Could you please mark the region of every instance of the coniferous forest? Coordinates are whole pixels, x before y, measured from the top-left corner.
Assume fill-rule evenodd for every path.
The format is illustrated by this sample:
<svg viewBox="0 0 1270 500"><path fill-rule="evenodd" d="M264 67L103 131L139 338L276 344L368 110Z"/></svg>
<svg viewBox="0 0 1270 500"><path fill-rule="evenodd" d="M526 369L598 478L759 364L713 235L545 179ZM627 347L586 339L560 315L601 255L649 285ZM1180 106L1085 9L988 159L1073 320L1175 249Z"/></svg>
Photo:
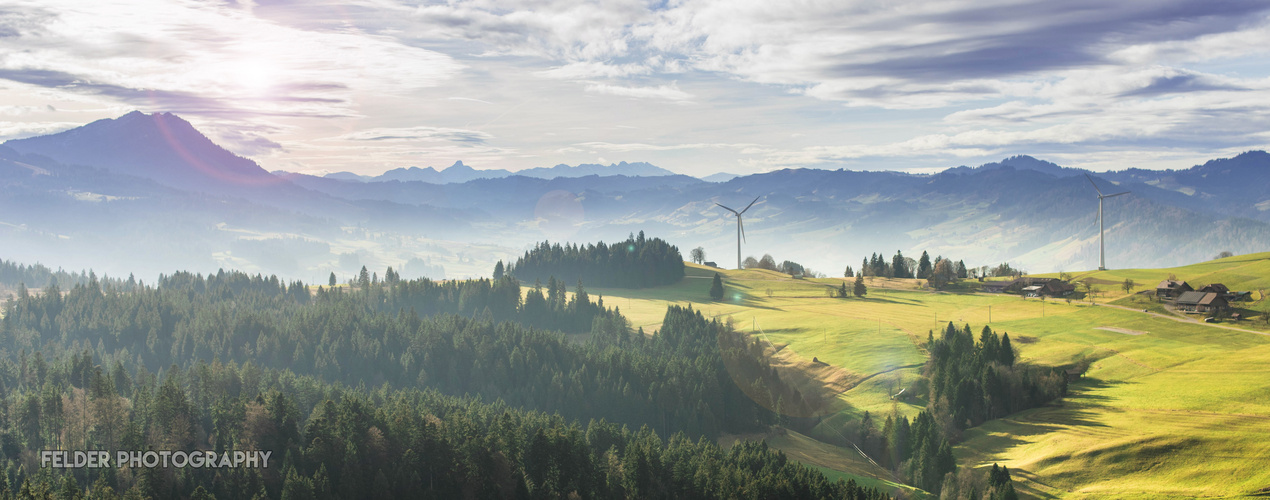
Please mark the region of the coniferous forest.
<svg viewBox="0 0 1270 500"><path fill-rule="evenodd" d="M515 278L445 282L393 280L368 286L308 289L304 284L232 272L205 276L183 272L163 277L154 286L87 281L62 294L55 283L39 295L24 293L4 305L0 332L0 381L4 395L0 416L1 491L23 498L389 498L883 498L882 494L845 482L832 482L761 444L742 443L725 452L711 441L720 434L763 430L776 420L781 405L804 412L817 405L783 383L749 337L690 308L670 307L658 336L630 330L618 309L591 299L580 284L567 299L561 280L523 295ZM269 469L41 469L36 454L43 449L273 450Z"/></svg>
<svg viewBox="0 0 1270 500"><path fill-rule="evenodd" d="M523 282L540 281L544 282L551 276L568 283L582 282L595 287L642 288L676 283L685 275L683 258L678 248L659 238L647 238L641 231L626 240L609 245L602 242L596 244L576 245L542 243L532 249L510 266L507 272Z"/></svg>

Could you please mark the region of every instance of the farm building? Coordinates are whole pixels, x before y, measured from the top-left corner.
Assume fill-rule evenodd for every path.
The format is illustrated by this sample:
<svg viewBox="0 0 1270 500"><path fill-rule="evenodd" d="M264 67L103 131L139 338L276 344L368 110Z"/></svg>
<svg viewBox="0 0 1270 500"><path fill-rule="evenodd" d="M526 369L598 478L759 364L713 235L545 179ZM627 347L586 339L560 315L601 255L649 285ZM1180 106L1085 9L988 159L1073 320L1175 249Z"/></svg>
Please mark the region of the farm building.
<svg viewBox="0 0 1270 500"><path fill-rule="evenodd" d="M1075 291L1075 286L1062 280L1056 279L1049 279L1039 286L1041 286L1041 294L1052 297L1060 297L1065 296Z"/></svg>
<svg viewBox="0 0 1270 500"><path fill-rule="evenodd" d="M986 281L983 283L982 290L989 293L1002 293L1008 288L1016 284L1020 280L1016 279L1015 280L997 281Z"/></svg>
<svg viewBox="0 0 1270 500"><path fill-rule="evenodd" d="M715 261L707 261L703 263L705 264L704 265L712 268L716 268L718 267Z"/></svg>
<svg viewBox="0 0 1270 500"><path fill-rule="evenodd" d="M1189 284L1183 281L1171 280L1164 280L1159 283L1156 290L1158 299L1172 300L1177 298L1183 294L1195 290Z"/></svg>
<svg viewBox="0 0 1270 500"><path fill-rule="evenodd" d="M1220 294L1224 295L1230 292L1229 288L1223 284L1219 283L1213 283L1205 286L1199 289L1198 291L1203 292L1211 292Z"/></svg>
<svg viewBox="0 0 1270 500"><path fill-rule="evenodd" d="M1177 310L1190 313L1206 313L1223 310L1227 308L1228 304L1223 295L1213 292L1188 291L1180 295L1176 300Z"/></svg>
<svg viewBox="0 0 1270 500"><path fill-rule="evenodd" d="M1060 279L1054 278L1040 278L1023 277L1012 280L1004 281L985 281L981 290L991 293L1018 292L1026 296L1034 297L1039 296L1060 297L1069 294L1075 290L1074 286Z"/></svg>

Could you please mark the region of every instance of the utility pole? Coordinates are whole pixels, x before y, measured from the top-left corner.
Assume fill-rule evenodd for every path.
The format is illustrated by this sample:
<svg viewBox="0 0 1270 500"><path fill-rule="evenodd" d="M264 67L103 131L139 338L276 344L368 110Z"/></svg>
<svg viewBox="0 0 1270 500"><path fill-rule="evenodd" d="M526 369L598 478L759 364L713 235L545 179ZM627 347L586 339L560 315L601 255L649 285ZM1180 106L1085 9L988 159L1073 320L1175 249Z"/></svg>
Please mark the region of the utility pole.
<svg viewBox="0 0 1270 500"><path fill-rule="evenodd" d="M991 305L989 305L988 308L988 323L990 323L992 322L991 315Z"/></svg>

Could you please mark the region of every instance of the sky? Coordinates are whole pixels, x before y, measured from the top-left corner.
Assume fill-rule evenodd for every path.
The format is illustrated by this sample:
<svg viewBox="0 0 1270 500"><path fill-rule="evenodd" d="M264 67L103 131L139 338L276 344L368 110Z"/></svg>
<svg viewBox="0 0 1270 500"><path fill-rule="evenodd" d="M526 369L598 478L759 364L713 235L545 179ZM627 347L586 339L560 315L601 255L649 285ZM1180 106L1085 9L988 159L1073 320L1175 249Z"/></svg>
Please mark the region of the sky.
<svg viewBox="0 0 1270 500"><path fill-rule="evenodd" d="M312 173L347 171L369 175L407 166L442 168L458 161L479 169L645 161L683 174L752 173L798 167L926 172L1027 154L1068 166L1097 170L1180 168L1270 145L1270 3L1261 0L871 1L669 0L399 2L390 0L259 2L0 0L0 140L52 133L133 111L177 113L228 149L270 169Z"/></svg>

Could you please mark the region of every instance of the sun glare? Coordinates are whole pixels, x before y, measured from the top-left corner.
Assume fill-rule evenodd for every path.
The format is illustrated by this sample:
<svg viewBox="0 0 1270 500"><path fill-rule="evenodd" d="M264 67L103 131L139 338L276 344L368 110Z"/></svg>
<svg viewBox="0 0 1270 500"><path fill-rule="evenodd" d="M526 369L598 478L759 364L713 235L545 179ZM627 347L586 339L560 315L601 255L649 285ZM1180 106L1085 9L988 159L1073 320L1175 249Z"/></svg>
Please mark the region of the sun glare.
<svg viewBox="0 0 1270 500"><path fill-rule="evenodd" d="M268 91L276 84L278 75L276 69L262 61L252 60L254 61L245 61L235 66L232 71L231 79L243 91L253 94L260 94Z"/></svg>

